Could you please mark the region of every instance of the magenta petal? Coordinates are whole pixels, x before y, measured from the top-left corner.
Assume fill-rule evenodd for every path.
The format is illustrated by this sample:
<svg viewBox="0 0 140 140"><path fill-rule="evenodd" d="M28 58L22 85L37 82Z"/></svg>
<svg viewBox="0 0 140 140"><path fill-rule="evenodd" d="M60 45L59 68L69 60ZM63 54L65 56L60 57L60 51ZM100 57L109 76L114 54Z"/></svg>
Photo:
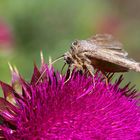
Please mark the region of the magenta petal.
<svg viewBox="0 0 140 140"><path fill-rule="evenodd" d="M15 91L14 90L11 86L1 81L0 80L0 84L2 88L4 95L4 96L6 100L8 96L12 96L10 97L14 98Z"/></svg>
<svg viewBox="0 0 140 140"><path fill-rule="evenodd" d="M36 65L35 63L34 66L34 70L31 80L31 84L35 84L38 80L40 76L41 75L39 70Z"/></svg>
<svg viewBox="0 0 140 140"><path fill-rule="evenodd" d="M30 87L29 83L28 83L22 78L21 77L21 80L22 90L23 88L22 93L23 97L27 98L28 99L32 98L31 97Z"/></svg>
<svg viewBox="0 0 140 140"><path fill-rule="evenodd" d="M16 122L17 113L18 115L19 112L18 108L17 108L13 105L4 99L2 98L0 98L0 115L3 119L3 121L10 122L8 123L12 124Z"/></svg>

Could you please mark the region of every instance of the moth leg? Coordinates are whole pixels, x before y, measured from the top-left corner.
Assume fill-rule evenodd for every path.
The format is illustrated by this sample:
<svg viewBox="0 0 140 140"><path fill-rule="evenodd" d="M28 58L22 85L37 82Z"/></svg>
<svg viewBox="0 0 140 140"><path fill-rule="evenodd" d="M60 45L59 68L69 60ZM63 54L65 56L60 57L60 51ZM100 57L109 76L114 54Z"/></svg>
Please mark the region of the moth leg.
<svg viewBox="0 0 140 140"><path fill-rule="evenodd" d="M72 72L75 66L78 70L82 70L83 72L83 69L81 65L77 64L71 64L68 68L69 71L70 69L70 73L68 79L63 83L67 83L70 79L72 74Z"/></svg>
<svg viewBox="0 0 140 140"><path fill-rule="evenodd" d="M84 58L84 64L83 64L87 69L92 76L94 77L94 69L92 65L91 64L91 60L89 58L88 59L84 53L79 55L81 56L80 57Z"/></svg>
<svg viewBox="0 0 140 140"><path fill-rule="evenodd" d="M63 67L62 65L61 73L62 75L63 70L66 65L66 63L64 63Z"/></svg>
<svg viewBox="0 0 140 140"><path fill-rule="evenodd" d="M109 83L108 78L106 75L107 74L103 71L101 71L105 79L105 80L107 87Z"/></svg>
<svg viewBox="0 0 140 140"><path fill-rule="evenodd" d="M70 80L72 73L72 71L74 67L74 65L72 65L68 67L68 70L70 70L70 73L68 78L64 83L64 84L68 82Z"/></svg>
<svg viewBox="0 0 140 140"><path fill-rule="evenodd" d="M83 64L85 65L88 71L92 76L93 78L93 82L95 88L95 83L94 74L94 70L93 66L87 63Z"/></svg>
<svg viewBox="0 0 140 140"><path fill-rule="evenodd" d="M95 88L95 84L94 73L94 69L92 65L91 64L91 60L88 58L87 57L84 53L81 53L79 56L79 58L83 58L84 61L83 66L85 66L88 72L92 75L93 79L94 86ZM83 69L84 69L84 68L83 67Z"/></svg>

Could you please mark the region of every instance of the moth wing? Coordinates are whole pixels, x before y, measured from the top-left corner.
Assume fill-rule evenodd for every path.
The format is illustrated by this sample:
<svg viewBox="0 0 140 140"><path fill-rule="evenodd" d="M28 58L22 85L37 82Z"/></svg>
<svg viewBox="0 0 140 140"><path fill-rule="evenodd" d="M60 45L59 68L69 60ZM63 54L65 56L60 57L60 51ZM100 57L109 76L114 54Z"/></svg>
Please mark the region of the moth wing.
<svg viewBox="0 0 140 140"><path fill-rule="evenodd" d="M112 36L113 35L107 34L98 34L88 39L88 41L92 44L96 45L97 47L97 49L103 49L109 51L114 54L122 56L127 56L128 54L123 48L123 47L122 43L121 43Z"/></svg>
<svg viewBox="0 0 140 140"><path fill-rule="evenodd" d="M139 63L132 59L126 57L126 56L118 54L112 53L112 51L105 49L98 49L95 51L90 52L92 51L88 52L86 52L84 53L86 57L91 59L92 56L94 60L94 58L96 59L105 61L115 64L119 66L121 66L125 68L129 68L127 69L132 70L139 72L140 72L140 63Z"/></svg>

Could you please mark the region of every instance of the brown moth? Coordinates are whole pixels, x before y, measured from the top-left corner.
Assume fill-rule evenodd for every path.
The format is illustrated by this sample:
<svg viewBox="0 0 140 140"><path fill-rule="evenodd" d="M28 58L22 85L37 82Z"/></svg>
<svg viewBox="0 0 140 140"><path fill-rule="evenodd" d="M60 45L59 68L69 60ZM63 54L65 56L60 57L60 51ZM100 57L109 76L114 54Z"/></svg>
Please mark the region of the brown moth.
<svg viewBox="0 0 140 140"><path fill-rule="evenodd" d="M94 69L98 69L99 70L104 74L110 72L108 73L122 72L126 72L130 70L137 71L135 72L140 72L140 63L139 63L134 60L130 58L128 58L128 54L123 48L122 49L123 45L111 35L107 34L98 34L86 40L77 40L73 42L69 51L67 52L61 57L52 62L53 63L60 59L64 58L65 61L68 65L68 69L70 70L74 68L75 67L78 69L83 70L87 70L90 74L94 76ZM70 75L67 81L68 81L71 76L71 73ZM41 77L43 74L42 72Z"/></svg>
<svg viewBox="0 0 140 140"><path fill-rule="evenodd" d="M107 34L97 34L97 35L90 38L86 40L77 40L73 42L71 47L69 51L64 54L64 59L69 66L69 68L75 67L80 69L81 70L87 69L93 76L93 69L95 68L100 70L104 73L109 72L109 73L122 72L126 72L130 70L134 70L135 71L140 72L140 63L137 62L132 59L128 58L128 53L122 49L122 44L111 35Z"/></svg>

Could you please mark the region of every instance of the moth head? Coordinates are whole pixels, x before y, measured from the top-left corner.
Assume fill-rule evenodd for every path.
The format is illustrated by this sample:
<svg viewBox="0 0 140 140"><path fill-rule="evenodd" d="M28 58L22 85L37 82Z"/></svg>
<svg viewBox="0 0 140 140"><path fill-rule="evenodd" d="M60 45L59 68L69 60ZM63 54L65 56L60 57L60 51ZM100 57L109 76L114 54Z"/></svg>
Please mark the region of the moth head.
<svg viewBox="0 0 140 140"><path fill-rule="evenodd" d="M65 60L67 64L71 64L74 63L73 57L72 57L71 53L67 52L64 54L64 60Z"/></svg>

